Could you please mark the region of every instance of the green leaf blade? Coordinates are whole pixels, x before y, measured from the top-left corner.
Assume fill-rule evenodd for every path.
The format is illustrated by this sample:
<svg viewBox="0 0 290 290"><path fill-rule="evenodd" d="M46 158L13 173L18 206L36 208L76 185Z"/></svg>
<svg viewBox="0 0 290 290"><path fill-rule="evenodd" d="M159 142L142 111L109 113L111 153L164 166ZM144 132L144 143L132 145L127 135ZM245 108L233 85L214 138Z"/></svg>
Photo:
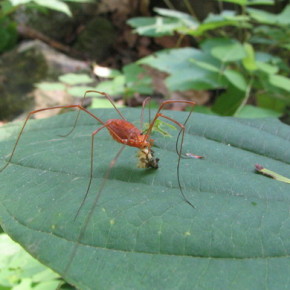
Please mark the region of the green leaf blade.
<svg viewBox="0 0 290 290"><path fill-rule="evenodd" d="M247 89L247 84L245 79L243 75L239 72L234 70L228 69L226 70L225 70L224 74L228 81L234 86L238 89L245 92Z"/></svg>
<svg viewBox="0 0 290 290"><path fill-rule="evenodd" d="M285 90L285 91L290 92L290 78L288 78L284 76L275 74L271 74L270 76L269 74L269 83L272 84L272 85Z"/></svg>
<svg viewBox="0 0 290 290"><path fill-rule="evenodd" d="M200 50L192 48L182 48L178 49L172 49L160 51L153 56L146 57L138 61L139 64L145 64L153 67L159 70L169 73L170 75L165 81L171 91L178 90L182 91L192 89L198 89L196 90L217 88L224 85L224 78L215 71L211 70L208 70L208 67L220 67L220 62L208 54Z"/></svg>
<svg viewBox="0 0 290 290"><path fill-rule="evenodd" d="M274 119L249 120L211 116L194 113L188 124L183 151L205 156L204 160L182 159L180 168L181 180L185 193L197 208L193 209L181 198L176 177L176 164L175 139L179 130L171 130L173 138L163 138L160 134L152 135L156 143L155 154L160 160L160 168L156 170L141 170L136 168L135 150L127 147L112 170L100 200L82 240L77 240L85 218L91 207L103 176L120 145L113 141L106 131L101 131L96 137L94 176L92 189L77 221L72 220L83 197L89 175L91 133L100 126L94 119L82 115L76 131L67 138L58 138L72 127L74 115L70 113L52 119L31 122L26 129L12 164L0 174L0 221L6 231L42 262L63 274L74 243L78 243L77 252L71 267L64 278L81 289L99 288L103 289L114 288L124 289L133 288L151 289L155 287L176 289L187 288L211 288L217 285L224 289L265 287L287 289L290 265L289 185L268 178L255 173L254 164L262 164L287 177L290 169L289 127ZM0 129L1 156L9 155L18 127L13 124ZM95 110L94 114L103 120L117 117L115 110ZM121 109L122 113L132 122L140 119L140 110ZM179 112L163 112L182 123L187 115ZM0 158L0 167L5 161Z"/></svg>

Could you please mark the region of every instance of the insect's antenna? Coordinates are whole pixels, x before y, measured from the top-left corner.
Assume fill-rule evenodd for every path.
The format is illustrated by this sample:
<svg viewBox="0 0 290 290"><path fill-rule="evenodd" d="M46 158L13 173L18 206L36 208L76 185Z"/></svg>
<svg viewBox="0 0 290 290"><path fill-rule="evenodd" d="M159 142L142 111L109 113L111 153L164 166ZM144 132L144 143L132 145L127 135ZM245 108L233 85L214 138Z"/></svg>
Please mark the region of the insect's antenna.
<svg viewBox="0 0 290 290"><path fill-rule="evenodd" d="M73 261L77 251L79 243L80 243L86 231L92 217L97 205L102 192L104 187L105 186L111 171L111 170L117 161L119 157L124 149L126 145L125 143L119 150L112 161L111 162L104 175L98 191L96 196L93 202L93 204L84 222L84 224L74 245L68 262L65 268L63 273L63 277L65 276L71 265Z"/></svg>
<svg viewBox="0 0 290 290"><path fill-rule="evenodd" d="M145 106L150 102L151 98L152 97L149 97L145 98L145 99L142 104L142 109L140 119L140 130L143 131L144 120L144 116ZM150 122L150 115L149 117L149 124ZM150 113L150 107L149 109L149 115Z"/></svg>
<svg viewBox="0 0 290 290"><path fill-rule="evenodd" d="M94 138L97 133L104 128L108 126L105 124L93 132L91 136L91 157L90 155L91 160L90 169L90 174L89 181L85 195L80 205L74 218L75 221L77 218L85 202L89 192L91 185L93 176L94 160Z"/></svg>

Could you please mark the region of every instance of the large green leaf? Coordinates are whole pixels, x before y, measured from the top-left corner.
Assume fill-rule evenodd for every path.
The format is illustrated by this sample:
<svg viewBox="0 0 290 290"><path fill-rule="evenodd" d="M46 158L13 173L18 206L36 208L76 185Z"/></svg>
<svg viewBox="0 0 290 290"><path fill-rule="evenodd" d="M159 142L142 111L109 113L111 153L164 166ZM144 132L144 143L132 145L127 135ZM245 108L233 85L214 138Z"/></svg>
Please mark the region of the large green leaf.
<svg viewBox="0 0 290 290"><path fill-rule="evenodd" d="M172 35L175 30L180 27L181 23L176 19L167 18L161 17L157 16L159 17L138 17L132 18L127 21L128 24L133 27L138 34L144 35L150 37L159 37L167 35Z"/></svg>
<svg viewBox="0 0 290 290"><path fill-rule="evenodd" d="M240 90L234 86L230 84L229 85L226 91L219 96L218 97L212 107L212 110L220 115L225 116L231 116L237 113L242 106L244 101L247 97L246 92Z"/></svg>
<svg viewBox="0 0 290 290"><path fill-rule="evenodd" d="M201 90L219 88L225 85L224 77L220 74L209 70L203 66L199 65L202 63L209 65L207 66L221 67L222 64L218 60L213 58L210 54L194 48L190 48L169 49L160 51L153 55L144 58L138 61L139 64L145 64L170 74L170 76L165 81L168 88L173 91L176 90L182 91L192 89Z"/></svg>
<svg viewBox="0 0 290 290"><path fill-rule="evenodd" d="M225 38L213 38L211 39L205 40L202 44L202 48L204 51L209 53L214 57L218 59L223 62L231 62L241 60L246 57L246 54L245 49L241 43L233 39Z"/></svg>
<svg viewBox="0 0 290 290"><path fill-rule="evenodd" d="M46 120L31 121L22 138L11 165L0 174L0 221L5 231L35 257L62 275L76 242L78 244L77 251L71 266L64 277L71 283L82 289L289 289L290 254L290 188L288 184L268 178L255 172L256 163L287 177L290 177L290 128L275 119L248 120L204 115L194 113L188 124L183 153L189 152L205 156L203 160L183 159L180 168L181 180L186 196L197 208L190 207L181 197L176 178L176 167L175 138L164 138L159 134L152 136L156 141L155 153L160 159L160 168L156 170L137 169L135 163L135 150L127 147L112 170L95 211L82 239L78 241L79 232L96 196L103 175L119 147L104 130L96 135L95 168L92 189L85 205L76 221L74 217L82 199L88 182L90 155L90 133L101 125L84 115L74 133L65 139L57 136L70 130L74 114L70 113ZM0 129L0 154L2 158L9 153L19 128L19 124L11 124ZM118 116L114 110L95 110L95 114L104 120ZM121 110L130 121L139 120L140 110ZM187 115L179 112L164 112L182 122ZM170 134L176 136L178 130L172 130Z"/></svg>
<svg viewBox="0 0 290 290"><path fill-rule="evenodd" d="M290 5L288 4L280 14L275 14L260 10L252 8L248 8L247 10L251 17L260 22L272 25L290 26Z"/></svg>
<svg viewBox="0 0 290 290"><path fill-rule="evenodd" d="M2 233L0 236L0 289L3 290L13 289L14 290L18 289L19 290L51 290L56 289L59 283L58 279L58 275L56 274L34 259L25 251L17 244L10 239L6 234Z"/></svg>

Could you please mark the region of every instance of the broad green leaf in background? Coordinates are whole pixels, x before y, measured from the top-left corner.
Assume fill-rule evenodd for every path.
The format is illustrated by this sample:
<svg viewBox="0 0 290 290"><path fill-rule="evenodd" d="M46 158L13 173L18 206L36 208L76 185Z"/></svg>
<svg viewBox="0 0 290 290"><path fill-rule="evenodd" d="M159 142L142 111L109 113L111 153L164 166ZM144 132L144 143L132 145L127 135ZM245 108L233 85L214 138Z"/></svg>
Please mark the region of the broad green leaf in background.
<svg viewBox="0 0 290 290"><path fill-rule="evenodd" d="M247 0L247 1L246 5L250 6L251 5L274 5L274 0Z"/></svg>
<svg viewBox="0 0 290 290"><path fill-rule="evenodd" d="M132 18L127 21L128 24L135 28L136 32L142 35L154 37L158 37L166 35L172 35L176 31L180 31L180 32L184 31L188 32L192 31L193 32L198 29L199 23L197 19L186 13L181 12L168 9L156 8L154 10L161 16L153 17L138 17Z"/></svg>
<svg viewBox="0 0 290 290"><path fill-rule="evenodd" d="M170 9L156 8L155 7L154 11L163 16L170 17L178 19L183 23L190 28L195 29L199 24L196 18L187 13L182 12Z"/></svg>
<svg viewBox="0 0 290 290"><path fill-rule="evenodd" d="M219 74L221 74L222 73L221 68L206 62L199 61L195 59L190 59L189 61L198 66L205 69L206 70L218 73Z"/></svg>
<svg viewBox="0 0 290 290"><path fill-rule="evenodd" d="M188 123L183 152L203 155L204 159L182 159L180 168L181 182L186 195L196 208L191 208L182 198L177 184L175 141L178 130L171 130L172 138L166 138L158 134L152 136L155 140L155 154L160 160L160 168L156 170L136 169L135 148L126 148L113 168L83 238L78 242L79 232L90 209L103 176L120 145L113 141L105 129L96 135L95 159L92 189L79 217L74 222L74 216L83 198L88 181L89 173L91 132L100 126L95 120L83 114L74 133L65 139L58 136L70 130L76 116L74 112L45 120L31 121L20 142L12 163L0 175L0 222L6 232L36 258L62 275L70 256L72 249L77 242L77 251L71 266L65 275L66 280L81 289L288 289L290 266L290 189L289 185L256 173L254 164L260 164L284 176L290 176L290 128L273 118L256 120L229 118L194 113ZM4 165L20 126L16 123L0 128L0 166ZM94 110L95 114L103 120L117 117L115 110ZM122 109L123 114L132 122L140 119L140 110ZM182 123L186 117L186 113L163 111Z"/></svg>
<svg viewBox="0 0 290 290"><path fill-rule="evenodd" d="M139 64L145 64L153 67L161 71L169 73L170 75L165 82L169 89L173 91L178 90L182 91L192 89L209 89L218 88L224 85L224 79L222 75L218 75L215 71L211 71L201 66L202 63L206 64L213 67L220 67L220 62L212 57L210 54L194 48L181 48L179 49L172 49L160 51L153 55L144 58L138 61Z"/></svg>
<svg viewBox="0 0 290 290"><path fill-rule="evenodd" d="M254 28L253 33L253 34L250 40L253 44L257 45L261 44L262 46L266 47L266 49L272 46L278 47L289 50L290 46L290 43L289 38L290 34L289 25L284 25L286 26L280 25L259 25ZM274 58L278 58L277 56L273 57ZM290 13L290 8L289 11ZM283 53L282 56L283 58ZM284 57L285 59L285 54Z"/></svg>
<svg viewBox="0 0 290 290"><path fill-rule="evenodd" d="M33 1L34 0L10 0L11 3L13 3L11 4L15 6L18 5L26 4Z"/></svg>
<svg viewBox="0 0 290 290"><path fill-rule="evenodd" d="M113 95L123 94L125 90L125 77L124 75L119 75L112 79L114 80L103 81L98 84L95 89L99 91L102 91L107 93L110 95L115 96Z"/></svg>
<svg viewBox="0 0 290 290"><path fill-rule="evenodd" d="M226 91L219 96L218 97L212 107L212 109L214 112L219 114L223 116L230 116L235 114L240 108L246 97L247 97L245 92L230 84L229 84Z"/></svg>
<svg viewBox="0 0 290 290"><path fill-rule="evenodd" d="M228 62L241 60L246 57L246 53L244 48L242 44L239 42L233 39L223 38L213 38L207 40L202 43L202 46L203 50L210 52L212 56L213 56L223 62Z"/></svg>
<svg viewBox="0 0 290 290"><path fill-rule="evenodd" d="M226 26L239 26L239 28L250 28L250 24L248 23L249 17L248 17L244 15L238 15L233 11L224 10L219 14L209 14L205 20L198 26L196 30L192 30L188 29L187 33L194 36L196 35L197 36L201 35L208 30L218 29L218 28Z"/></svg>
<svg viewBox="0 0 290 290"><path fill-rule="evenodd" d="M242 6L251 5L272 5L274 4L273 0L221 0L224 2L228 2L238 4ZM218 1L220 0L215 0Z"/></svg>
<svg viewBox="0 0 290 290"><path fill-rule="evenodd" d="M91 108L112 108L112 104L107 100L109 99L102 97L104 98L100 97L95 97L92 99L92 103L90 107ZM115 105L117 108L124 107L123 105L119 105L118 103L115 103Z"/></svg>
<svg viewBox="0 0 290 290"><path fill-rule="evenodd" d="M221 0L224 2L228 2L241 5L244 6L247 4L247 0ZM219 0L215 0L217 1Z"/></svg>
<svg viewBox="0 0 290 290"><path fill-rule="evenodd" d="M243 45L246 53L246 57L242 60L243 66L249 71L253 71L257 69L257 65L255 59L255 52L253 46L249 43L244 43Z"/></svg>
<svg viewBox="0 0 290 290"><path fill-rule="evenodd" d="M152 94L152 79L143 67L135 63L134 63L124 66L122 70L123 72L115 76L112 80L100 82L97 86L95 90L104 91L111 95L122 95L125 97L132 97L136 93L148 95L148 94Z"/></svg>
<svg viewBox="0 0 290 290"><path fill-rule="evenodd" d="M277 112L283 112L287 103L286 101L282 99L274 98L266 92L257 95L257 105L262 108L271 109L269 110L274 110Z"/></svg>
<svg viewBox="0 0 290 290"><path fill-rule="evenodd" d="M48 0L50 1L44 0L34 0L32 1L39 5L45 7L61 12L67 15L68 16L72 17L72 14L68 5L67 4L62 2L63 1L55 0Z"/></svg>
<svg viewBox="0 0 290 290"><path fill-rule="evenodd" d="M269 53L258 51L256 51L255 56L257 61L268 63L279 66L283 63L283 60L279 57Z"/></svg>
<svg viewBox="0 0 290 290"><path fill-rule="evenodd" d="M275 14L271 13L261 10L252 8L248 8L247 10L251 17L260 22L260 23L264 23L272 25L280 25L289 26L290 24L290 4L288 4L280 14Z"/></svg>
<svg viewBox="0 0 290 290"><path fill-rule="evenodd" d="M180 27L181 23L178 19L167 18L156 16L158 17L138 17L132 18L127 21L128 24L133 27L138 34L143 35L150 37L159 37L167 35L172 35L176 29Z"/></svg>
<svg viewBox="0 0 290 290"><path fill-rule="evenodd" d="M138 34L154 37L159 37L165 35L171 35L175 32L182 34L187 34L195 36L199 36L203 35L206 31L215 29L226 26L237 26L245 28L250 28L251 24L248 23L249 17L244 15L236 15L236 13L232 11L224 11L218 15L214 14L211 14L201 23L194 17L186 13L181 12L167 9L155 8L154 10L161 16L153 17L136 17L131 19L126 22L136 29L135 30Z"/></svg>
<svg viewBox="0 0 290 290"><path fill-rule="evenodd" d="M13 6L20 5L24 5L30 3L35 3L40 6L49 8L63 13L67 15L68 16L72 16L71 12L68 5L62 1L58 0L52 0L48 1L44 0L10 0Z"/></svg>
<svg viewBox="0 0 290 290"><path fill-rule="evenodd" d="M250 105L246 105L234 116L241 118L262 118L277 117L275 118L281 117L282 114L283 113L272 110L254 106Z"/></svg>
<svg viewBox="0 0 290 290"><path fill-rule="evenodd" d="M274 74L270 74L272 75L269 75L269 83L273 85L274 86L278 87L287 91L290 92L290 78L288 78L284 76Z"/></svg>
<svg viewBox="0 0 290 290"><path fill-rule="evenodd" d="M228 69L224 71L224 74L227 79L231 84L237 88L242 91L246 91L247 89L247 84L245 79L243 75L237 71L229 69Z"/></svg>
<svg viewBox="0 0 290 290"><path fill-rule="evenodd" d="M16 44L18 37L17 30L17 24L9 20L9 18L4 16L4 17L1 18L1 13L0 15L0 40L1 38L0 45L0 52L2 52L11 48Z"/></svg>
<svg viewBox="0 0 290 290"><path fill-rule="evenodd" d="M133 63L123 67L124 74L126 82L126 90L131 91L133 96L134 92L137 92L141 94L152 94L152 79L146 71L139 65L135 63Z"/></svg>
<svg viewBox="0 0 290 290"><path fill-rule="evenodd" d="M267 63L266 62L256 61L256 64L257 68L263 72L267 73L268 74L276 74L278 71L279 70L278 67Z"/></svg>
<svg viewBox="0 0 290 290"><path fill-rule="evenodd" d="M2 233L0 236L0 289L6 289L31 290L35 289L52 290L56 289L57 285L59 284L58 275L50 270L33 258L16 243L11 240L7 235ZM27 287L23 288L24 283Z"/></svg>
<svg viewBox="0 0 290 290"><path fill-rule="evenodd" d="M0 14L0 18L3 18L13 12L15 7L13 7L12 3L8 0L4 0L0 2L0 9L1 7Z"/></svg>

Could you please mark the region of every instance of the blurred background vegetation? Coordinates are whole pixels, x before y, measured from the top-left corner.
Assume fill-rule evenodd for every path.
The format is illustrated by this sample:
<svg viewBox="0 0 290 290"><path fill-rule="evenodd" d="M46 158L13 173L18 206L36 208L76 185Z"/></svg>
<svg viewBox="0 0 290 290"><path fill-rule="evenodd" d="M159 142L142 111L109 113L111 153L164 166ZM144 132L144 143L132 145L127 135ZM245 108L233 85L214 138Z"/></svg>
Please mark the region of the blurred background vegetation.
<svg viewBox="0 0 290 290"><path fill-rule="evenodd" d="M139 106L144 98L149 95L153 97L156 106L163 99L187 99L197 102L196 111L211 114L254 118L263 117L280 117L286 121L289 114L290 94L289 62L290 58L290 6L287 0L212 0L204 1L142 0L138 1L126 0L95 1L91 0L2 0L0 16L0 121L10 121L33 109L78 102L86 89L96 89L111 94L120 106ZM84 105L95 107L105 107L110 105L97 94ZM172 109L183 110L186 108L176 106Z"/></svg>
<svg viewBox="0 0 290 290"><path fill-rule="evenodd" d="M79 102L85 91L91 89L103 91L111 95L119 106L140 106L145 98L149 95L153 97L153 108L166 99L185 99L197 102L196 111L204 113L251 118L276 117L289 124L290 98L290 5L288 0L138 0L49 0L1 0L0 5L0 124L23 118L30 110ZM0 289L54 289L57 277L42 266L30 261L4 234L0 234L1 251L0 262ZM95 94L85 102L84 106L96 108L111 107L107 100ZM34 116L40 118L56 113L54 109ZM173 106L174 110L186 110L185 107Z"/></svg>

